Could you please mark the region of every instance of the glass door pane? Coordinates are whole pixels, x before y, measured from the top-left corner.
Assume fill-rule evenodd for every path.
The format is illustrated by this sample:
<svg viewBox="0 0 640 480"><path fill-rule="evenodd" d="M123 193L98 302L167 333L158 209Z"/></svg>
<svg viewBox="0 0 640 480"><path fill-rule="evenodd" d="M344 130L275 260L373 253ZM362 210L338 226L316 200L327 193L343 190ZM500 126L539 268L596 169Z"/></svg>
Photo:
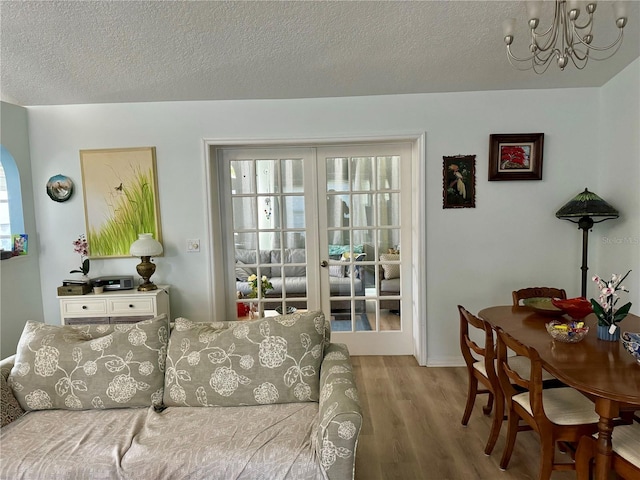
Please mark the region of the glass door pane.
<svg viewBox="0 0 640 480"><path fill-rule="evenodd" d="M224 151L223 157L227 160L230 189L230 208L233 242L233 271L236 294L236 312L239 319L263 317L308 308L307 241L307 210L304 184L305 161L310 149L301 149L294 152L283 149L230 149Z"/></svg>
<svg viewBox="0 0 640 480"><path fill-rule="evenodd" d="M326 250L322 256L327 258L329 302L333 330L343 332L361 332L402 331L401 312L403 267L399 254L402 234L401 155L405 155L407 163L410 159L408 145L397 147L386 145L368 145L362 146L327 147L319 149L321 177L326 181Z"/></svg>
<svg viewBox="0 0 640 480"><path fill-rule="evenodd" d="M335 340L346 343L354 354L406 354L413 351L412 334L411 169L412 163L411 144L344 145L307 148L286 147L222 149L224 178L222 185L222 226L229 248L225 250L227 270L227 309L237 309L238 318L244 319L275 314L292 309L320 309L330 318ZM260 288L264 276L267 289Z"/></svg>

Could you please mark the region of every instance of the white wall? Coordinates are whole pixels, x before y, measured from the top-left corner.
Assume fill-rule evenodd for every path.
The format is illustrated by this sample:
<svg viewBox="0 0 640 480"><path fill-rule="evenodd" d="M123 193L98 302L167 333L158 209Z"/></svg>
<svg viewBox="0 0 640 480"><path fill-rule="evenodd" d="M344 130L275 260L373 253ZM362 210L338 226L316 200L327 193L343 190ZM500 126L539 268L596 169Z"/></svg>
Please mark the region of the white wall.
<svg viewBox="0 0 640 480"><path fill-rule="evenodd" d="M598 181L598 133L599 89L566 89L287 100L193 102L35 107L29 108L31 152L41 253L42 289L46 322L59 323L56 288L78 261L70 243L85 228L79 156L79 149L148 146L157 146L159 190L165 257L157 260L158 268L153 280L172 284L172 316L182 315L197 320L205 320L209 310L207 276L208 252L185 254L185 239L200 238L204 248L207 244L203 139L270 139L386 135L427 132L427 278L428 358L430 364L459 363L457 304L462 303L473 312L492 304L509 304L512 289L532 285L553 285L566 288L570 296L580 294L580 233L570 224L556 219L554 214L573 194ZM489 134L493 133L530 133L545 132L543 181L487 182ZM442 156L458 154L477 154L477 209L442 210ZM61 172L75 180L79 191L68 203L56 204L47 198L44 188L47 178ZM91 274L135 274L135 258L92 261Z"/></svg>
<svg viewBox="0 0 640 480"><path fill-rule="evenodd" d="M594 273L608 279L612 273L624 274L630 269L634 270L624 283L630 291L628 295L622 293L619 306L629 301L633 303L631 311L636 314L640 313L640 116L637 111L640 104L640 60L637 60L600 89L600 123L601 137L598 164L599 177L597 193L620 211L620 218L595 225L590 237L595 253L594 267L589 269L589 279ZM598 293L593 282L589 281L588 290L589 297L597 297ZM621 325L624 331L624 321Z"/></svg>
<svg viewBox="0 0 640 480"><path fill-rule="evenodd" d="M31 166L30 162L27 112L24 108L2 102L0 106L0 142L9 152L15 161L20 177L25 232L14 232L29 234L28 255L16 257L0 262L0 358L4 358L15 353L16 346L26 320L43 321L43 315L39 268L39 252L35 217Z"/></svg>

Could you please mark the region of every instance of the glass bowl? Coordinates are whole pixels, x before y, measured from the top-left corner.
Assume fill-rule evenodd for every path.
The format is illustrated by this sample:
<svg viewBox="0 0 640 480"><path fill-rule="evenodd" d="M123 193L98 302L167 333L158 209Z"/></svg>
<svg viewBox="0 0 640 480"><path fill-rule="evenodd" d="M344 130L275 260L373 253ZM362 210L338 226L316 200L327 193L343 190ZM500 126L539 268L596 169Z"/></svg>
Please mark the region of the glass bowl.
<svg viewBox="0 0 640 480"><path fill-rule="evenodd" d="M621 336L621 340L626 351L635 358L636 362L640 365L640 333L628 332L623 332Z"/></svg>
<svg viewBox="0 0 640 480"><path fill-rule="evenodd" d="M547 331L553 339L565 343L578 343L586 336L590 328L582 322L569 322L567 323L555 320L546 324Z"/></svg>
<svg viewBox="0 0 640 480"><path fill-rule="evenodd" d="M552 304L556 307L562 310L572 318L576 320L581 320L589 314L593 312L593 309L590 301L583 297L576 297L576 298L561 300L563 299L552 299Z"/></svg>

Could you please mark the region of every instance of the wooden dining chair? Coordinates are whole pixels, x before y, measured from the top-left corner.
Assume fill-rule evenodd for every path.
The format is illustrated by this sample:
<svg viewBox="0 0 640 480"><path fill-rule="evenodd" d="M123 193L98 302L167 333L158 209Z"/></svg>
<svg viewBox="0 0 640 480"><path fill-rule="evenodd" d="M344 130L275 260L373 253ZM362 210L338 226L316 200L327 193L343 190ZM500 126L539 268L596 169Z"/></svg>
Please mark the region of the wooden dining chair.
<svg viewBox="0 0 640 480"><path fill-rule="evenodd" d="M484 451L485 455L490 455L498 438L504 417L504 397L497 376L495 338L492 326L487 322L470 313L463 306L458 305L460 320L460 341L461 351L464 358L468 374L468 391L466 404L461 424L467 425L478 394L488 394L487 404L483 408L484 415L490 415L495 402L495 410L490 433ZM513 357L511 361L512 367L525 377L529 376L530 366L529 359L523 357L517 358ZM545 387L554 387L558 385L558 381L549 373L543 370L543 380ZM472 339L470 332L477 331L476 338L482 338L482 346ZM477 389L480 383L486 388Z"/></svg>
<svg viewBox="0 0 640 480"><path fill-rule="evenodd" d="M611 467L616 474L627 480L636 480L640 478L640 423L634 422L628 425L616 426L613 431L612 446ZM576 466L577 480L590 480L592 461L594 459L597 449L597 438L585 436L580 440L576 455Z"/></svg>
<svg viewBox="0 0 640 480"><path fill-rule="evenodd" d="M575 470L575 463L559 463L555 461L555 446L557 442L577 443L583 435L591 435L597 432L597 425L599 417L595 411L595 405L578 391L568 387L543 389L541 360L538 353L534 348L526 346L506 333L501 329L497 329L498 336L497 357L497 371L500 384L505 396L505 405L507 413L507 437L504 451L500 463L500 469L506 469L512 455L518 430L530 429L538 432L540 443L539 480L549 480L552 470ZM511 358L507 354L508 349L513 350L518 356L528 358L530 362L530 377L523 377L511 366ZM520 393L513 385L517 385L526 391Z"/></svg>
<svg viewBox="0 0 640 480"><path fill-rule="evenodd" d="M554 298L567 299L566 290L552 287L530 287L513 291L512 294L513 306L519 306L521 300L532 298Z"/></svg>
<svg viewBox="0 0 640 480"><path fill-rule="evenodd" d="M460 320L460 348L466 364L468 375L468 388L467 399L461 424L467 426L478 394L488 394L487 404L482 408L485 415L490 415L495 402L495 409L490 432L484 451L485 455L490 455L498 438L502 423L504 419L504 397L501 391L496 371L496 354L493 329L490 324L467 311L463 306L458 305ZM520 372L528 372L530 362L525 358L515 358L511 361ZM472 337L472 331L476 331L476 338L483 338L479 345ZM484 388L478 389L480 383ZM547 374L550 379L554 378Z"/></svg>

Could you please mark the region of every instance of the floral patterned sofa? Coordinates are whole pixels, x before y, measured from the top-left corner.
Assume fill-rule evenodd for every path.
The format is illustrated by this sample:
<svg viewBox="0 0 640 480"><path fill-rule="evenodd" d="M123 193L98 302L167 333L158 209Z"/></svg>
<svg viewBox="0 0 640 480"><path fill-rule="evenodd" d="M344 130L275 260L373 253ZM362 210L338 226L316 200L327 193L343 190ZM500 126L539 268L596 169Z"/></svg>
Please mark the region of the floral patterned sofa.
<svg viewBox="0 0 640 480"><path fill-rule="evenodd" d="M198 323L179 317L170 331L166 316L131 324L112 325L56 326L27 321L15 355L0 362L2 396L0 409L2 413L0 478L5 479L221 479L316 479L345 480L354 478L355 453L362 418L347 347L330 342L329 324L321 312L305 312L244 322L216 322Z"/></svg>

